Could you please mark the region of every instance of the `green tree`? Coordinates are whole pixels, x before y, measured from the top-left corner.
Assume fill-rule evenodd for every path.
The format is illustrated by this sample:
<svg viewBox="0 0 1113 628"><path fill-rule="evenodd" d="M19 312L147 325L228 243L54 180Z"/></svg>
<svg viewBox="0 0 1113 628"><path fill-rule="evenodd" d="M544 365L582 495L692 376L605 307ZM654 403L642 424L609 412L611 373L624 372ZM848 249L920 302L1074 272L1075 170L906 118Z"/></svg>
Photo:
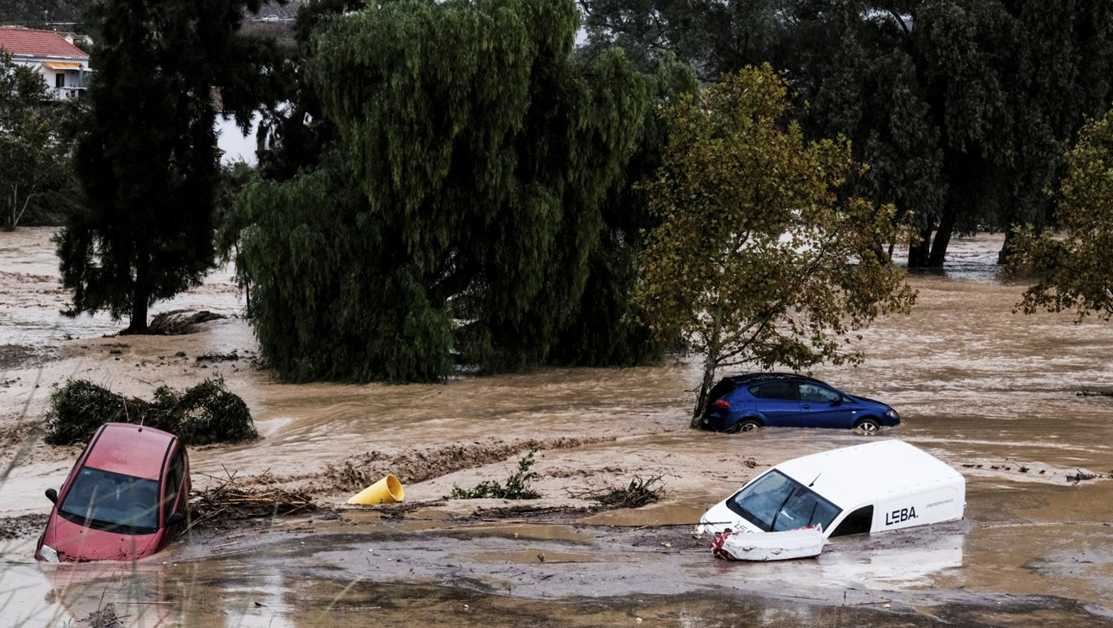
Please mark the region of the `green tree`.
<svg viewBox="0 0 1113 628"><path fill-rule="evenodd" d="M1061 145L1077 131L1085 116L1100 117L1113 97L1113 4L1100 0L1044 3L1038 0L899 0L893 1L775 0L718 2L665 0L581 0L588 17L589 46L598 40L622 45L633 59L655 59L668 50L697 65L708 81L748 63L769 62L786 73L800 98L813 104L801 121L807 133L821 138L842 134L850 139L857 159L871 166L865 174L849 181L855 193L876 203L893 203L899 208L894 219L908 224L919 236L910 240L909 267L942 267L952 236L979 230L1007 230L1016 223L1045 223L1052 204L1047 194L1062 173Z"/></svg>
<svg viewBox="0 0 1113 628"><path fill-rule="evenodd" d="M282 182L258 182L242 196L243 232L239 266L252 290L252 321L266 355L285 378L412 381L443 378L452 371L454 359L490 370L521 369L545 360L578 314L596 253L607 230L602 204L632 156L651 101L651 80L632 69L619 51L584 60L572 55L579 14L570 0L398 0L329 20L315 38L307 68L310 84L337 139L319 167ZM300 294L293 316L289 299Z"/></svg>
<svg viewBox="0 0 1113 628"><path fill-rule="evenodd" d="M1081 130L1076 143L1066 154L1067 173L1060 186L1054 224L1041 230L1029 225L1016 230L1014 254L1009 257L1007 270L1010 274L1024 276L1037 272L1039 280L1026 291L1019 305L1027 315L1042 309L1055 312L1074 309L1079 320L1090 314L1107 321L1113 318L1113 111L1100 119L1092 121Z"/></svg>
<svg viewBox="0 0 1113 628"><path fill-rule="evenodd" d="M629 296L638 279L637 261L645 245L645 235L661 221L649 212L646 194L634 184L652 175L660 166L668 138L668 122L657 110L674 104L685 95L695 96L699 89L694 68L671 57L665 57L651 76L651 90L655 105L646 112L637 145L622 175L616 178L602 206L604 226L600 243L593 251L589 260L590 272L577 314L563 331L548 360L556 363L597 366L629 366L658 359L672 339L655 338L634 314L629 302Z"/></svg>
<svg viewBox="0 0 1113 628"><path fill-rule="evenodd" d="M220 177L215 132L216 99L245 126L252 111L269 92L273 75L273 44L237 34L246 10L259 10L260 0L222 0L200 3L183 0L110 0L96 5L92 14L101 32L90 62L97 69L87 95L92 110L77 149L77 169L89 205L70 214L57 242L64 285L74 293L69 315L104 310L117 319L130 316L129 333L146 332L148 306L198 284L213 264L213 210Z"/></svg>
<svg viewBox="0 0 1113 628"><path fill-rule="evenodd" d="M800 18L814 11L815 0L753 0L724 2L720 0L579 0L586 33L585 47L590 51L621 47L636 66L649 72L670 55L692 64L703 81L717 81L721 76L744 66L770 62L779 67L794 65L787 60L808 49L796 36L811 37L824 34L807 32L807 21Z"/></svg>
<svg viewBox="0 0 1113 628"><path fill-rule="evenodd" d="M798 124L786 121L789 105L785 81L767 66L743 70L706 89L699 100L689 99L668 111L673 128L662 168L646 185L652 209L664 222L650 234L634 299L653 330L665 338L681 335L706 357L692 425L700 419L718 368L753 362L766 368L779 363L795 370L830 359L833 363L858 362L863 355L850 346L851 334L882 314L908 311L915 296L881 247L893 233L892 206L878 207L855 197L841 198L837 190L848 177L860 172L846 141L805 142Z"/></svg>
<svg viewBox="0 0 1113 628"><path fill-rule="evenodd" d="M12 62L10 55L0 51L0 207L2 211L4 229L13 230L22 222L36 222L49 216L51 204L65 203L64 193L72 191L73 172L70 157L70 143L62 130L61 107L49 104L45 84L37 72Z"/></svg>

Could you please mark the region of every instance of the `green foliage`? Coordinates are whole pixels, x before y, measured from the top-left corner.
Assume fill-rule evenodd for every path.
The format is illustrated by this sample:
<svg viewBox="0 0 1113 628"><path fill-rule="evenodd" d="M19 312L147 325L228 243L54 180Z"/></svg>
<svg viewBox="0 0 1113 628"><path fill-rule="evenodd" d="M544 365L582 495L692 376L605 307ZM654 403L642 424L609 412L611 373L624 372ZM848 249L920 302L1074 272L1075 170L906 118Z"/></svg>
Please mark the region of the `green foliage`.
<svg viewBox="0 0 1113 628"><path fill-rule="evenodd" d="M623 174L615 181L602 205L604 228L599 246L593 250L589 263L591 273L585 286L578 313L561 334L549 357L551 361L569 364L597 366L631 366L658 358L674 339L656 338L637 317L629 302L629 295L638 278L637 261L645 245L645 234L661 221L649 212L649 200L643 190L636 188L633 184L652 175L660 166L668 138L668 123L658 110L700 91L694 69L667 55L651 76L651 95L656 106L646 112L639 140Z"/></svg>
<svg viewBox="0 0 1113 628"><path fill-rule="evenodd" d="M748 0L744 2L723 2L715 0L580 0L579 4L585 14L584 25L587 36L587 55L616 46L624 50L633 63L644 70L651 70L671 54L691 63L704 81L713 81L743 66L769 62L782 66L795 49L806 47L793 36L805 23L796 6L810 3L787 0Z"/></svg>
<svg viewBox="0 0 1113 628"><path fill-rule="evenodd" d="M853 193L877 204L896 204L894 219L914 230L908 265L941 267L952 235L987 229L1005 229L1022 222L1046 223L1052 204L1048 193L1062 173L1061 146L1079 129L1085 116L1100 117L1113 97L1113 5L1103 0L1045 2L1038 0L925 0L822 2L811 0L762 0L755 2L716 2L707 0L584 0L589 47L601 43L623 45L631 59L652 63L668 50L699 67L706 81L746 65L768 62L791 77L793 89L813 107L797 111L808 135L818 137L847 136L858 160L871 167L847 181Z"/></svg>
<svg viewBox="0 0 1113 628"><path fill-rule="evenodd" d="M1081 131L1076 143L1066 154L1067 173L1061 185L1054 226L1039 231L1031 225L1018 229L1015 235L1015 246L1008 260L1007 271L1014 275L1040 274L1038 282L1026 291L1019 305L1027 315L1042 309L1052 311L1075 310L1079 320L1094 313L1102 320L1113 320L1113 111L1100 119L1091 121Z"/></svg>
<svg viewBox="0 0 1113 628"><path fill-rule="evenodd" d="M153 402L124 397L86 380L68 380L66 384L52 393L46 417L46 442L53 445L66 445L86 442L101 425L108 422L142 424L176 434L185 444L204 444L216 442L241 442L257 438L250 412L241 398L228 390L220 378L207 380L180 393L165 386L157 388Z"/></svg>
<svg viewBox="0 0 1113 628"><path fill-rule="evenodd" d="M74 175L70 155L70 143L63 130L65 110L62 106L49 104L45 84L39 74L27 67L15 64L7 53L0 51L0 217L0 226L11 231L20 224L44 224L57 218L51 208L68 202L67 195L74 193Z"/></svg>
<svg viewBox="0 0 1113 628"><path fill-rule="evenodd" d="M537 499L541 496L530 487L531 482L539 476L536 472L531 471L534 462L534 456L537 452L538 448L531 448L527 454L518 460L518 469L509 476L504 485L494 481L484 481L471 489L463 489L458 486L454 485L450 495L451 499L479 499L490 498L514 500Z"/></svg>
<svg viewBox="0 0 1113 628"><path fill-rule="evenodd" d="M237 267L241 282L251 287L252 300L248 314L270 365L289 381L324 379L348 381L429 381L446 377L452 369L450 354L452 323L442 307L433 307L409 267L393 265L381 225L362 212L361 200L344 191L332 168L323 168L282 183L259 181L249 185L241 197L236 221L252 225L242 232Z"/></svg>
<svg viewBox="0 0 1113 628"><path fill-rule="evenodd" d="M795 370L826 360L836 363L861 361L862 353L849 347L851 333L883 314L908 311L914 299L901 270L891 264L881 245L893 236L892 206L878 207L857 198L840 198L837 191L847 177L861 172L844 140L806 143L797 124L784 124L789 105L784 80L768 67L745 69L704 90L701 100L686 99L667 112L673 129L661 169L646 185L652 211L663 220L649 235L634 299L652 330L663 338L682 336L706 356L696 416L700 414L717 368L751 362L767 368L779 363Z"/></svg>
<svg viewBox="0 0 1113 628"><path fill-rule="evenodd" d="M329 20L314 39L306 74L322 107L324 126L335 130L337 141L316 165L280 183L259 182L244 193L237 219L242 240L238 267L252 291L251 319L267 358L286 379L423 381L448 376L456 359L490 371L521 369L548 359L578 315L604 241L622 237L604 215L604 201L625 173L650 110L652 79L634 71L618 51L581 61L571 54L579 16L570 0L494 0L442 2L398 0ZM592 287L596 294L614 295L613 281L631 281L626 258ZM616 320L626 306L617 302L607 313ZM299 162L312 161L312 141Z"/></svg>
<svg viewBox="0 0 1113 628"><path fill-rule="evenodd" d="M96 70L87 93L91 112L77 150L78 171L89 205L72 212L58 241L63 284L74 293L69 315L106 310L115 319L130 315L129 332L145 333L148 306L198 284L213 262L213 211L219 180L214 122L214 92L218 94L224 110L246 125L253 107L268 94L273 73L262 70L273 62L273 45L237 35L245 9L258 9L259 0L219 0L212 2L137 0L110 0L96 5L92 12L102 32L90 62Z"/></svg>
<svg viewBox="0 0 1113 628"><path fill-rule="evenodd" d="M52 393L50 409L46 413L47 434L45 438L46 442L53 445L64 445L85 442L100 425L109 422L132 422L130 417L141 417L150 405L139 399L127 399L93 383L83 380L70 380L61 388Z"/></svg>

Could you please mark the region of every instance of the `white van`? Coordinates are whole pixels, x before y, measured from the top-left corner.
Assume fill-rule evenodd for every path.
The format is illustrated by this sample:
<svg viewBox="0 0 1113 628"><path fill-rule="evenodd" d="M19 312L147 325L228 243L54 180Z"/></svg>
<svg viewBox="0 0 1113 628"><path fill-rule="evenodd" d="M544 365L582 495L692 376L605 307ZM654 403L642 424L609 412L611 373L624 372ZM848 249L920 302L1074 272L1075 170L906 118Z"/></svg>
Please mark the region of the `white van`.
<svg viewBox="0 0 1113 628"><path fill-rule="evenodd" d="M909 444L896 440L886 440L823 452L790 460L777 465L743 486L738 492L714 506L701 517L700 531L718 532L727 529L763 532L791 530L821 524L825 537L885 531L961 519L965 509L965 480L958 472L937 458Z"/></svg>

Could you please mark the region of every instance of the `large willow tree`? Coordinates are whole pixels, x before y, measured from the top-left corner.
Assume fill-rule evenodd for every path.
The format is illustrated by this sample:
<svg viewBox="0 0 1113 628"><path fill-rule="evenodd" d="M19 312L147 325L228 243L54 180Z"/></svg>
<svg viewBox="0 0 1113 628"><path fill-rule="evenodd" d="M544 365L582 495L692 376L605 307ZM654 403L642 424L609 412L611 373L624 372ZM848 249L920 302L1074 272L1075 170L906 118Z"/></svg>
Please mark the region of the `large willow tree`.
<svg viewBox="0 0 1113 628"><path fill-rule="evenodd" d="M579 15L571 0L402 0L371 5L359 12L330 20L314 40L309 79L339 137L330 156L316 169L284 183L258 183L241 198L242 241L240 267L251 287L253 324L267 357L285 378L410 381L440 379L451 372L454 359L496 370L520 368L544 360L578 313L591 270L589 262L607 230L601 203L630 160L651 100L651 79L633 70L618 51L582 61L572 55Z"/></svg>

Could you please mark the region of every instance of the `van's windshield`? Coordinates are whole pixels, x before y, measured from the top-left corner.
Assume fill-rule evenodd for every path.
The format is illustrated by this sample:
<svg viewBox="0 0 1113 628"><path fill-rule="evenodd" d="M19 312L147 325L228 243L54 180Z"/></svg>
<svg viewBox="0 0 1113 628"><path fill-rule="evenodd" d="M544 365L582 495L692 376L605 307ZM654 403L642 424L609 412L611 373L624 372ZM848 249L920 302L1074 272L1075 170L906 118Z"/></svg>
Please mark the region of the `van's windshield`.
<svg viewBox="0 0 1113 628"><path fill-rule="evenodd" d="M772 470L731 497L726 503L731 510L766 532L789 530L820 524L825 531L842 510L807 487L776 470Z"/></svg>

